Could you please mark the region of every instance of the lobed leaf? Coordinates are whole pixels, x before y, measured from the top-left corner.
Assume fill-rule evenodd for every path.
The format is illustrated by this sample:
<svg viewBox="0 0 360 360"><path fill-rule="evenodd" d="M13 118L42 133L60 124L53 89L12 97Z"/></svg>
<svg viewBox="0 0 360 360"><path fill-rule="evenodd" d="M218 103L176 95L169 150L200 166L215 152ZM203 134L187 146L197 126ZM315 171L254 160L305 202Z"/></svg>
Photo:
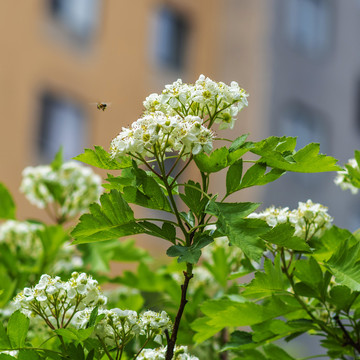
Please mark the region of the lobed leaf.
<svg viewBox="0 0 360 360"><path fill-rule="evenodd" d="M355 244L354 246L350 246L349 242L347 239L343 245L344 246L339 246L336 252L332 256L325 264L325 265L335 277L338 283L346 286L350 289L354 291L360 291L360 266L359 257L360 243Z"/></svg>
<svg viewBox="0 0 360 360"><path fill-rule="evenodd" d="M303 148L296 152L294 148L295 143L294 138L280 137L270 137L255 144L255 145L250 151L260 156L261 156L259 163L265 163L271 167L287 171L309 173L333 171L338 171L342 169L336 165L337 160L331 157L319 153L320 145L316 143L310 143Z"/></svg>
<svg viewBox="0 0 360 360"><path fill-rule="evenodd" d="M74 159L95 167L110 170L118 170L127 168L132 166L132 159L129 157L118 157L116 160L112 158L110 154L100 146L94 146L94 149L85 149L84 153L77 156L72 159Z"/></svg>
<svg viewBox="0 0 360 360"><path fill-rule="evenodd" d="M85 214L80 217L80 221L72 231L71 236L75 239L74 244L102 241L145 232L145 229L135 221L133 212L118 190L111 190L111 192L107 194L103 194L100 199L101 205L95 203L90 206L90 214Z"/></svg>

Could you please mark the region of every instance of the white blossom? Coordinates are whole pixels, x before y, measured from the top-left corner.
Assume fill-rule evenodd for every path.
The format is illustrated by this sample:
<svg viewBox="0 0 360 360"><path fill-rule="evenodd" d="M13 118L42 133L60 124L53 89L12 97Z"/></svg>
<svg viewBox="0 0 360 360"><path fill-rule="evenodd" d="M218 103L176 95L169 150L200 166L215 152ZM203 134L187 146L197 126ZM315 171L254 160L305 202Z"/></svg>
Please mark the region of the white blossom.
<svg viewBox="0 0 360 360"><path fill-rule="evenodd" d="M35 259L40 256L42 248L41 241L39 235L39 231L45 227L43 225L24 221L8 220L1 224L0 225L0 243L5 243L12 252L18 256L21 255L25 255L28 257Z"/></svg>
<svg viewBox="0 0 360 360"><path fill-rule="evenodd" d="M139 360L165 360L166 353L167 347L160 347L162 348L152 349L143 349L140 354L137 358ZM195 356L193 356L188 353L188 350L186 346L176 346L174 350L173 360L200 360Z"/></svg>
<svg viewBox="0 0 360 360"><path fill-rule="evenodd" d="M216 82L201 74L197 81L193 84L188 84L184 83L179 79L173 83L165 86L161 94L154 93L148 96L144 102L145 112L147 114L159 111L163 112L166 116L173 116L178 114L182 117L189 115L194 115L199 116L204 119L209 116L218 124L220 129L229 128L233 128L238 112L248 105L247 98L248 94L235 81L231 82L230 86L222 82Z"/></svg>
<svg viewBox="0 0 360 360"><path fill-rule="evenodd" d="M66 327L75 314L79 311L89 307L101 306L105 304L107 299L101 292L97 281L90 276L83 273L74 272L71 277L67 282L62 281L58 276L52 277L47 274L43 274L37 284L31 288L26 288L14 298L14 305L19 309L28 317L39 316L45 320L50 327L49 323L55 328Z"/></svg>
<svg viewBox="0 0 360 360"><path fill-rule="evenodd" d="M40 208L45 208L56 201L59 205L58 216L72 217L80 214L86 211L92 202L98 201L100 194L102 193L101 180L100 176L96 175L89 167L86 167L74 161L70 161L62 164L58 169L54 169L50 166L46 166L28 167L23 170L23 179L20 188L30 202ZM57 196L54 196L53 188L57 190Z"/></svg>
<svg viewBox="0 0 360 360"><path fill-rule="evenodd" d="M359 190L359 188L355 186L354 185L351 180L351 177L347 168L343 169L345 170L339 171L338 170L337 175L334 180L335 184L341 187L342 190L347 190L349 189L352 193L353 194L357 194ZM346 165L352 168L360 175L360 170L357 161L354 159L349 159L347 164Z"/></svg>
<svg viewBox="0 0 360 360"><path fill-rule="evenodd" d="M159 111L145 115L132 124L130 128L123 128L119 135L111 141L110 151L113 158L126 155L131 154L143 157L153 157L164 152L181 151L184 157L191 153L195 155L204 151L209 153L212 149L213 133L208 129L202 125L202 119L197 116L186 116L184 119L177 115L173 116L169 116Z"/></svg>
<svg viewBox="0 0 360 360"><path fill-rule="evenodd" d="M269 226L274 227L279 224L289 222L295 229L294 236L300 237L307 241L315 235L318 237L322 236L326 229L330 228L333 219L327 212L328 208L318 203L314 203L309 199L306 203L302 202L298 202L298 208L290 211L288 207L284 208L276 208L273 206L260 213L253 213L248 216L248 218L256 218L261 219L267 222Z"/></svg>

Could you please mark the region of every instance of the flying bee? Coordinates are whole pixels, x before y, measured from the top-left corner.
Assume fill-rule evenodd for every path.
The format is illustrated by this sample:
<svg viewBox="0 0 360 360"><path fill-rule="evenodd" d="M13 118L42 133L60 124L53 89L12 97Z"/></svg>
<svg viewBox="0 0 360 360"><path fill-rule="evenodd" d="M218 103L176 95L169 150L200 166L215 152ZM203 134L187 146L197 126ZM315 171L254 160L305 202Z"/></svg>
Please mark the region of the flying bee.
<svg viewBox="0 0 360 360"><path fill-rule="evenodd" d="M111 103L99 102L95 103L90 103L97 106L95 107L99 110L105 111L109 106L110 108Z"/></svg>

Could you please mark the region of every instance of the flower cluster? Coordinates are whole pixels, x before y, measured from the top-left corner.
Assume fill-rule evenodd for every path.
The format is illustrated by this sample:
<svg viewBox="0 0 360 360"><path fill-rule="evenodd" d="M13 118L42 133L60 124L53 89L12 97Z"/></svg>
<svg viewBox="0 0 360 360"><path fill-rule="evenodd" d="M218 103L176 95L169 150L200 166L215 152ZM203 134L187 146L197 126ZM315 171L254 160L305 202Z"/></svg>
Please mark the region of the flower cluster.
<svg viewBox="0 0 360 360"><path fill-rule="evenodd" d="M65 328L70 322L76 313L88 307L94 307L106 304L107 299L100 291L97 281L87 274L74 272L71 277L67 282L62 281L58 276L52 277L46 274L42 275L38 284L31 288L26 288L15 297L14 302L15 306L21 310L27 317L39 316L52 328Z"/></svg>
<svg viewBox="0 0 360 360"><path fill-rule="evenodd" d="M8 220L1 224L0 225L0 243L5 243L12 253L19 255L18 256L26 253L27 257L36 258L40 255L42 247L40 238L39 237L39 231L44 228L42 225L28 222L24 221Z"/></svg>
<svg viewBox="0 0 360 360"><path fill-rule="evenodd" d="M358 164L356 160L354 159L349 159L347 164L345 164L346 168L342 171L337 171L337 176L334 181L336 185L339 185L343 190L347 190L349 189L352 193L353 194L357 194L360 186L360 180L359 182L360 176L360 169ZM350 168L352 172L358 175L358 179L354 178L349 172L349 168ZM354 185L354 181L355 182L357 186Z"/></svg>
<svg viewBox="0 0 360 360"><path fill-rule="evenodd" d="M98 201L100 195L102 191L101 184L101 178L93 172L91 168L82 165L74 161L70 161L62 164L58 169L48 166L26 167L23 172L23 178L20 189L25 195L30 202L40 208L46 208L52 203L57 203L57 215L60 217L72 217L84 212L92 202Z"/></svg>
<svg viewBox="0 0 360 360"><path fill-rule="evenodd" d="M158 111L150 114L145 115L132 124L130 128L123 128L119 135L112 141L110 151L113 158L127 154L131 154L143 157L153 157L160 156L166 152L177 151L181 152L182 156L186 156L191 153L195 155L203 151L210 152L212 148L213 133L208 129L202 125L202 119L197 116L187 116L183 118L177 115L170 116Z"/></svg>
<svg viewBox="0 0 360 360"><path fill-rule="evenodd" d="M171 116L178 114L183 117L190 115L200 116L202 118L209 117L211 125L215 122L220 124L219 129L229 128L233 128L236 116L241 109L248 105L247 98L248 94L235 81L231 82L230 86L222 82L216 82L201 74L199 78L194 84L184 84L180 78L172 84L166 85L161 94L154 93L147 97L144 102L145 112L150 113L160 111L167 115Z"/></svg>
<svg viewBox="0 0 360 360"><path fill-rule="evenodd" d="M315 235L319 237L323 234L326 229L330 228L333 219L327 212L327 207L317 203L313 203L310 199L306 203L299 202L298 208L291 211L287 208L279 208L271 207L260 213L253 213L247 217L252 218L256 218L264 220L268 223L269 226L273 227L279 224L288 222L294 226L295 230L294 235L307 241Z"/></svg>
<svg viewBox="0 0 360 360"><path fill-rule="evenodd" d="M166 353L167 347L160 347L162 348L152 349L144 349L137 358L139 360L165 360ZM186 346L176 346L174 350L173 360L199 360L198 358L189 354L188 355L188 350Z"/></svg>
<svg viewBox="0 0 360 360"><path fill-rule="evenodd" d="M101 339L107 346L116 347L122 346L129 342L132 338L138 335L145 335L147 339L152 339L161 344L162 340L161 337L166 329L170 331L171 325L171 320L165 311L158 313L151 311L147 311L139 315L136 311L130 310L123 310L116 308L109 310L103 309L99 309L98 313L99 315L103 314L103 319L96 324L94 335ZM74 324L79 328L85 328L90 319L92 308L87 308L78 313L74 319Z"/></svg>

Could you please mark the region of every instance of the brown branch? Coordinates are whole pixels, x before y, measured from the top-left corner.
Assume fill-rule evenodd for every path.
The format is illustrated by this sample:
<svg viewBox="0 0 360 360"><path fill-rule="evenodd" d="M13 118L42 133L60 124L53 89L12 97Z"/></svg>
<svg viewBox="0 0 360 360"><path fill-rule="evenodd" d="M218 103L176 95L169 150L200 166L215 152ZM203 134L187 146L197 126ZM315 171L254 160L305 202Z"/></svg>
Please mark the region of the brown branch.
<svg viewBox="0 0 360 360"><path fill-rule="evenodd" d="M188 272L184 271L184 283L181 287L181 300L179 308L175 319L174 324L172 331L171 338L168 337L168 334L166 334L167 338L167 350L165 360L173 360L174 349L176 344L177 336L182 315L184 311L185 306L188 301L186 298L187 293L187 289L190 281L193 276L192 272L192 268L191 264L188 264Z"/></svg>
<svg viewBox="0 0 360 360"><path fill-rule="evenodd" d="M347 344L350 345L355 349L356 349L359 354L360 352L360 344L355 342L351 337L350 335L343 324L342 323L339 317L339 315L335 315L334 319L342 331L344 335L344 337L347 341L346 345Z"/></svg>

